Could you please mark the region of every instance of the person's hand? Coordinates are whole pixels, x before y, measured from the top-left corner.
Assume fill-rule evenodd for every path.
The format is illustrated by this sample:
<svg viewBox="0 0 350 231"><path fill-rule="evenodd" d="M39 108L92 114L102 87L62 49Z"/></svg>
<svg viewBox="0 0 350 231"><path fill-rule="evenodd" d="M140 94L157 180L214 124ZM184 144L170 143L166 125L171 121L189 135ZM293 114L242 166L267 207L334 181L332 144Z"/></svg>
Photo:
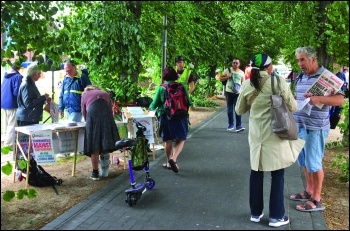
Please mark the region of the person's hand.
<svg viewBox="0 0 350 231"><path fill-rule="evenodd" d="M313 96L313 94L309 92L306 92L304 95L305 98L309 98Z"/></svg>
<svg viewBox="0 0 350 231"><path fill-rule="evenodd" d="M314 105L322 104L322 98L325 96L313 96L309 97L310 99L309 104Z"/></svg>

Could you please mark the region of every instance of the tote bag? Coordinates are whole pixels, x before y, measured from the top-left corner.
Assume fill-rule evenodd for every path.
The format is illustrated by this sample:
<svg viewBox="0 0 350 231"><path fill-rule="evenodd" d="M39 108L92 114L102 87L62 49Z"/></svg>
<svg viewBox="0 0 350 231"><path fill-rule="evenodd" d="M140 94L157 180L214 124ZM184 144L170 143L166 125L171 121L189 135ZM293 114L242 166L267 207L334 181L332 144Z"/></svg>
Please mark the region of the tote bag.
<svg viewBox="0 0 350 231"><path fill-rule="evenodd" d="M298 138L298 133L296 123L294 119L293 115L289 110L285 102L283 97L275 92L274 85L274 76L271 76L271 83L273 95L271 95L271 106L270 110L271 114L271 124L273 132L277 135L282 139L287 140L297 140ZM280 80L277 76L278 87L280 88Z"/></svg>

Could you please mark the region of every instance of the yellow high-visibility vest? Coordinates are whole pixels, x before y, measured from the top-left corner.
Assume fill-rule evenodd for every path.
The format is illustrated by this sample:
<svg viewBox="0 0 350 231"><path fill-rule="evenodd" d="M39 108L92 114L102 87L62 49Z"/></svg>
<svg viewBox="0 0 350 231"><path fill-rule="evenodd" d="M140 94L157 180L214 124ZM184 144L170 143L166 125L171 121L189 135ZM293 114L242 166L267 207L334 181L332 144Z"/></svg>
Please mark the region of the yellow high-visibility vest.
<svg viewBox="0 0 350 231"><path fill-rule="evenodd" d="M186 68L185 68L178 81L178 82L182 83L186 86L188 86L188 82L191 72L191 70L190 70Z"/></svg>

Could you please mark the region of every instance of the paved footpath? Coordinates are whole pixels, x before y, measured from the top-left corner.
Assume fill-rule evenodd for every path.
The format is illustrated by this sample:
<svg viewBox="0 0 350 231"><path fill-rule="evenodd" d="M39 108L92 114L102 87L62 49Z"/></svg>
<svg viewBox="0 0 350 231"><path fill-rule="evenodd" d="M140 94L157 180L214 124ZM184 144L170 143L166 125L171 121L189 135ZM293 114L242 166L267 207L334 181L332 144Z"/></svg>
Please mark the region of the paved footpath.
<svg viewBox="0 0 350 231"><path fill-rule="evenodd" d="M249 198L249 176L250 172L248 136L248 114L243 115L242 122L246 130L240 133L226 131L227 121L226 110L224 107L210 118L191 129L183 151L178 159L179 173L175 174L170 170L164 169L161 164L165 162L164 150L157 151L155 162L150 157L150 175L155 181L155 187L151 190L146 191L136 205L130 207L125 201L125 190L130 188L129 173L124 173L116 178L107 185L42 228L42 230L162 230L273 230L323 230L327 228L322 212L300 212L295 209L297 202L288 199L290 194L302 191L305 183L302 172L296 163L285 170L285 202L286 214L290 219L290 224L278 228L268 227L268 207L270 183L270 173L265 174L264 190L265 214L260 223L254 223L250 221ZM143 181L145 174L141 171L135 171L135 178L138 183Z"/></svg>

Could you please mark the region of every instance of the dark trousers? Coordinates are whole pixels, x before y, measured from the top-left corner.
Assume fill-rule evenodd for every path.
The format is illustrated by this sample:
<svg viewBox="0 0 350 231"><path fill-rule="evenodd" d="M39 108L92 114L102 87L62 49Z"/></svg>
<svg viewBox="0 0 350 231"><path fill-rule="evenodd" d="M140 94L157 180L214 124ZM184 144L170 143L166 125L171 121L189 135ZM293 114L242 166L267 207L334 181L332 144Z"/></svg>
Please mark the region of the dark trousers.
<svg viewBox="0 0 350 231"><path fill-rule="evenodd" d="M236 114L234 109L236 105L239 94L235 94L230 92L225 92L227 106L227 110L228 120L229 125L234 125L234 120L233 116L235 113L236 124L236 128L240 126L241 126L241 116Z"/></svg>
<svg viewBox="0 0 350 231"><path fill-rule="evenodd" d="M284 169L279 169L281 170L271 171L271 184L269 204L269 218L279 219L283 217L285 212L284 201ZM258 216L262 214L264 208L263 193L263 185L264 171L257 171L251 170L250 181L250 191L249 202L252 216Z"/></svg>

